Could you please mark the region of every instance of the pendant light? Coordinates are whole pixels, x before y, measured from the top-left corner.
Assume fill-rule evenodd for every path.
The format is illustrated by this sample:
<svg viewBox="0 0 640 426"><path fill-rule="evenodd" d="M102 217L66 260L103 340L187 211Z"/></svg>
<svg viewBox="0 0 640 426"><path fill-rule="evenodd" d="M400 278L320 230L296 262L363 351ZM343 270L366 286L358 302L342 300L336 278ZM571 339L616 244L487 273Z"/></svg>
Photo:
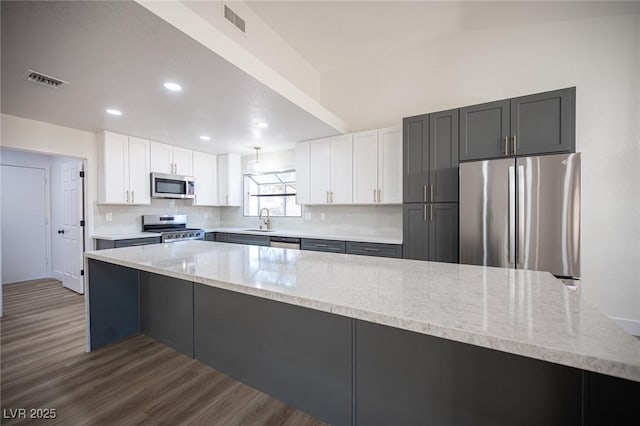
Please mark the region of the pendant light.
<svg viewBox="0 0 640 426"><path fill-rule="evenodd" d="M262 171L261 169L261 165L259 161L259 152L261 148L259 147L253 147L256 152L256 156L255 160L250 160L247 165L247 172L251 174L258 174Z"/></svg>

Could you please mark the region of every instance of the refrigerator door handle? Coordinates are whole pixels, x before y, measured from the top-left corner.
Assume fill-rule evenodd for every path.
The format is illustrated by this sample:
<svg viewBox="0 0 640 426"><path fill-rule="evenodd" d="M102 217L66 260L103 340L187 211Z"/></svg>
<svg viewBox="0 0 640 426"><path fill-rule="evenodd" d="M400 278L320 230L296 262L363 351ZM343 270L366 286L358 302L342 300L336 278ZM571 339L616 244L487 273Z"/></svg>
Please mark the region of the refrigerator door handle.
<svg viewBox="0 0 640 426"><path fill-rule="evenodd" d="M518 189L517 193L518 197L518 241L516 267L521 268L525 267L525 258L524 254L525 248L525 237L526 239L525 231L527 224L525 222L525 208L526 196L528 195L527 186L524 175L525 167L526 166L518 164L517 177L517 181Z"/></svg>
<svg viewBox="0 0 640 426"><path fill-rule="evenodd" d="M509 266L515 267L515 253L516 252L515 241L516 208L516 189L515 170L514 166L509 166L508 171L508 246L508 258Z"/></svg>

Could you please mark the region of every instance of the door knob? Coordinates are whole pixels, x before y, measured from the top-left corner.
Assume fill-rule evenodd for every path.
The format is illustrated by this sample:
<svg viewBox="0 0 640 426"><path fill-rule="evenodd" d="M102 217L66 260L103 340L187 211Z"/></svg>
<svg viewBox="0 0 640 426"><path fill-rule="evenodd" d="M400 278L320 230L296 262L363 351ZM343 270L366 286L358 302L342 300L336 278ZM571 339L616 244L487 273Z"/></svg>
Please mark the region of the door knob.
<svg viewBox="0 0 640 426"><path fill-rule="evenodd" d="M59 234L63 234L65 233L64 229L61 229L56 232Z"/></svg>

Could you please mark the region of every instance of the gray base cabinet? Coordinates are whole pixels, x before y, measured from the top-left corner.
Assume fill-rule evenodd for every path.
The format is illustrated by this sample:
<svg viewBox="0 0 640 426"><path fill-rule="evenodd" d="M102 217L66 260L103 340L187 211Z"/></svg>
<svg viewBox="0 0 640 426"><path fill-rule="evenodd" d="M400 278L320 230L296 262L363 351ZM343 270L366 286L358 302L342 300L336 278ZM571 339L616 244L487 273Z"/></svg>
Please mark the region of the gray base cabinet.
<svg viewBox="0 0 640 426"><path fill-rule="evenodd" d="M454 263L458 263L458 203L426 203L424 204L404 204L403 209L403 257L407 259L435 261Z"/></svg>
<svg viewBox="0 0 640 426"><path fill-rule="evenodd" d="M351 254L364 255L381 257L402 258L402 246L397 244L384 244L378 243L356 242L347 241L346 244L346 253Z"/></svg>
<svg viewBox="0 0 640 426"><path fill-rule="evenodd" d="M161 243L161 237L157 237L139 238L132 239L112 240L96 239L96 250L97 250L126 247L145 245L152 244L157 244Z"/></svg>
<svg viewBox="0 0 640 426"><path fill-rule="evenodd" d="M575 152L575 87L563 89L465 107L460 109L460 161L466 161L510 157L524 155L535 155L568 152Z"/></svg>
<svg viewBox="0 0 640 426"><path fill-rule="evenodd" d="M223 242L241 244L263 246L270 246L270 240L269 236L265 235L239 234L227 233L215 233L215 241L219 242Z"/></svg>
<svg viewBox="0 0 640 426"><path fill-rule="evenodd" d="M316 239L311 239L305 238L301 240L301 249L306 250L327 252L338 253L346 253L346 245L345 241L328 240Z"/></svg>

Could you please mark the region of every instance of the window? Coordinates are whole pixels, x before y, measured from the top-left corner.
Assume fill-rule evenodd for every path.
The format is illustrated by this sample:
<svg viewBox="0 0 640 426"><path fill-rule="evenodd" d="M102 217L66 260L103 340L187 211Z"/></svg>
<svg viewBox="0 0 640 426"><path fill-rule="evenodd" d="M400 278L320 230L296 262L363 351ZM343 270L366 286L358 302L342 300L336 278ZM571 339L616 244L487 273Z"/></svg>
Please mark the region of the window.
<svg viewBox="0 0 640 426"><path fill-rule="evenodd" d="M244 187L244 205L243 203L244 216L258 216L261 209L265 208L269 209L271 216L290 217L288 216L301 217L301 206L296 203L296 179L295 170L286 170L288 171L263 173L254 175L250 174L244 175L243 183Z"/></svg>

